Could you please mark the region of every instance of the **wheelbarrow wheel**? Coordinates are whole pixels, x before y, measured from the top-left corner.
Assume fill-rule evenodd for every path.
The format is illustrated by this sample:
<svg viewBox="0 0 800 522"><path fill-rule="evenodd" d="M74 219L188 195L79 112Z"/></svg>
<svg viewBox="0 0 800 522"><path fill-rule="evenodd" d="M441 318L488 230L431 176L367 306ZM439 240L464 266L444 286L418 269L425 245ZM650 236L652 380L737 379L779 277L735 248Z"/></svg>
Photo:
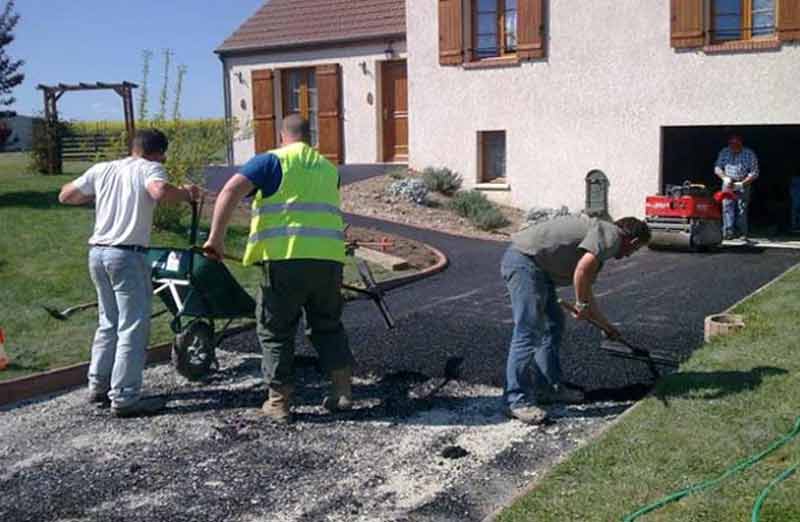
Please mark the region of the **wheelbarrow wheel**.
<svg viewBox="0 0 800 522"><path fill-rule="evenodd" d="M200 380L209 374L216 363L213 329L210 324L204 321L194 321L185 328L182 332L177 335L173 344L171 354L172 363L180 375L192 381Z"/></svg>

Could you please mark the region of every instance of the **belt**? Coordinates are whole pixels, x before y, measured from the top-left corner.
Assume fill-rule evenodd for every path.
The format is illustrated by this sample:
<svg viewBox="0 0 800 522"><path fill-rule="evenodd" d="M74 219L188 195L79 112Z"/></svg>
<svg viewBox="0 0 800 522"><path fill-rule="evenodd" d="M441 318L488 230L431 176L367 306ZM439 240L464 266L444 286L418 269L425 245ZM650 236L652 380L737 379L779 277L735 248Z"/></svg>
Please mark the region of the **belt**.
<svg viewBox="0 0 800 522"><path fill-rule="evenodd" d="M98 244L92 244L91 247L115 248L117 249L133 251L139 253L146 253L148 249L145 247L138 245L120 245Z"/></svg>

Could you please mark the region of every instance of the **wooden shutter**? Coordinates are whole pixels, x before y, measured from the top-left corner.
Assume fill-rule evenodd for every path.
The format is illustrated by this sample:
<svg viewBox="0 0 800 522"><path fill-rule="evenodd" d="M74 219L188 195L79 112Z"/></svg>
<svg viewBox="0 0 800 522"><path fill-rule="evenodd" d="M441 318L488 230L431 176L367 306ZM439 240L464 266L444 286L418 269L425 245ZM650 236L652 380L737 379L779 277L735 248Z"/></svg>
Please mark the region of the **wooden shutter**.
<svg viewBox="0 0 800 522"><path fill-rule="evenodd" d="M439 28L439 57L441 65L455 65L463 63L463 29L462 0L439 0L438 4Z"/></svg>
<svg viewBox="0 0 800 522"><path fill-rule="evenodd" d="M777 22L778 28L778 32L780 40L787 41L800 40L800 0L778 0L779 9Z"/></svg>
<svg viewBox="0 0 800 522"><path fill-rule="evenodd" d="M336 164L342 161L342 129L340 108L341 88L339 64L318 65L315 70L318 93L318 132L319 150L327 159Z"/></svg>
<svg viewBox="0 0 800 522"><path fill-rule="evenodd" d="M269 69L251 71L253 119L253 129L255 140L255 153L258 154L276 148L276 135L274 101L274 86L273 71Z"/></svg>
<svg viewBox="0 0 800 522"><path fill-rule="evenodd" d="M704 2L701 0L671 0L671 45L675 48L685 48L700 47L704 45L705 41L704 18Z"/></svg>
<svg viewBox="0 0 800 522"><path fill-rule="evenodd" d="M544 21L543 0L519 0L518 5L517 36L517 54L519 59L527 59L540 58L544 56Z"/></svg>

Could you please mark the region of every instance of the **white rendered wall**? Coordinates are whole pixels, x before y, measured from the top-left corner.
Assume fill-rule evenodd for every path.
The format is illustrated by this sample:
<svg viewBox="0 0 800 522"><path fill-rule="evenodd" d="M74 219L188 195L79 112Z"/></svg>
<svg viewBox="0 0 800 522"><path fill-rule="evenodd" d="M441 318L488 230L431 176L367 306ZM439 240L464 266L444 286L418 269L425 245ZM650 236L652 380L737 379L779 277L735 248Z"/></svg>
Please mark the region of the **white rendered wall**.
<svg viewBox="0 0 800 522"><path fill-rule="evenodd" d="M344 162L349 164L360 163L374 163L379 161L381 150L379 119L381 99L379 85L380 62L385 61L386 43L368 45L244 56L225 57L225 70L231 86L231 115L246 129L251 125L252 111L251 71L265 68L277 70L298 67L308 67L325 64L338 63L342 77L342 105ZM254 141L251 132L242 134L234 143L234 162L238 165L244 163L254 155ZM276 98L276 126L281 124L280 100L279 96L280 74L275 76ZM405 42L393 42L392 47L395 51L395 59L405 58ZM366 75L360 65L361 61L366 63ZM241 71L243 82L238 80Z"/></svg>
<svg viewBox="0 0 800 522"><path fill-rule="evenodd" d="M545 59L516 66L471 70L438 64L437 1L407 0L410 166L414 168L443 165L460 172L467 183L474 183L477 175L477 130L506 130L507 174L513 204L519 207L568 205L572 210L584 208L584 176L592 169L602 169L610 179L609 203L611 216L643 215L644 197L660 189L660 130L661 126L800 124L800 46L783 44L782 50L711 55L695 50L676 52L669 42L670 4L669 0L549 0L548 51Z"/></svg>

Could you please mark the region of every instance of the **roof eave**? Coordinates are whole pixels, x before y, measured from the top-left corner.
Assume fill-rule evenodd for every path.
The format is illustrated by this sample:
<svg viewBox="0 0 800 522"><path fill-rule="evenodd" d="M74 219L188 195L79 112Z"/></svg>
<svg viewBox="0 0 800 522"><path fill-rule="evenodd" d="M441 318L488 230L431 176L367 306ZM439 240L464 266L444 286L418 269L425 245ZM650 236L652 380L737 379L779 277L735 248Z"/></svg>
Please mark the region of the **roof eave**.
<svg viewBox="0 0 800 522"><path fill-rule="evenodd" d="M365 36L312 41L295 43L286 43L270 45L261 45L246 47L228 48L228 49L220 47L213 52L221 57L239 56L279 51L300 50L304 50L318 48L322 48L345 44L349 45L363 43L369 43L377 41L383 41L391 39L402 39L404 42L406 38L406 32L402 32L377 34L373 36Z"/></svg>

